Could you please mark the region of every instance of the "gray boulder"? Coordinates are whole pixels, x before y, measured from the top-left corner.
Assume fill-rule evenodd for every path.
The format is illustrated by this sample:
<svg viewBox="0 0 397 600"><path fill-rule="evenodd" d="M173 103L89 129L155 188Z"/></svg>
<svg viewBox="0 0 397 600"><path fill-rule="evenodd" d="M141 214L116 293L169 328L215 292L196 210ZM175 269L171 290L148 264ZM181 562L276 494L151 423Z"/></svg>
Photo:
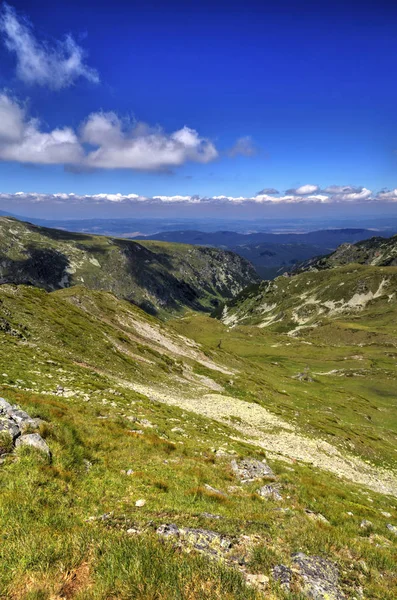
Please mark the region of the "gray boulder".
<svg viewBox="0 0 397 600"><path fill-rule="evenodd" d="M339 574L337 566L332 562L321 557L315 556L308 556L303 553L299 553L292 556L293 570L301 577L301 591L305 597L314 600L345 600L345 596L339 586Z"/></svg>
<svg viewBox="0 0 397 600"><path fill-rule="evenodd" d="M276 501L282 501L283 499L276 486L268 484L261 487L257 492L261 497Z"/></svg>
<svg viewBox="0 0 397 600"><path fill-rule="evenodd" d="M272 574L275 581L279 583L281 588L286 592L289 592L291 587L292 573L291 569L284 565L280 564L275 566L272 570Z"/></svg>
<svg viewBox="0 0 397 600"><path fill-rule="evenodd" d="M263 478L270 478L274 479L275 476L272 470L266 462L267 461L261 461L254 459L243 459L239 461L234 460L231 462L231 466L234 473L242 482L248 482Z"/></svg>
<svg viewBox="0 0 397 600"><path fill-rule="evenodd" d="M12 407L4 398L0 397L0 413L10 414L9 413L9 411L12 411Z"/></svg>
<svg viewBox="0 0 397 600"><path fill-rule="evenodd" d="M10 435L13 440L20 435L20 430L17 424L9 417L3 414L0 414L0 433L4 433Z"/></svg>
<svg viewBox="0 0 397 600"><path fill-rule="evenodd" d="M47 444L40 435L36 433L22 435L17 439L15 444L17 448L23 446L29 446L35 448L40 451L44 453L49 457L51 456L50 450Z"/></svg>

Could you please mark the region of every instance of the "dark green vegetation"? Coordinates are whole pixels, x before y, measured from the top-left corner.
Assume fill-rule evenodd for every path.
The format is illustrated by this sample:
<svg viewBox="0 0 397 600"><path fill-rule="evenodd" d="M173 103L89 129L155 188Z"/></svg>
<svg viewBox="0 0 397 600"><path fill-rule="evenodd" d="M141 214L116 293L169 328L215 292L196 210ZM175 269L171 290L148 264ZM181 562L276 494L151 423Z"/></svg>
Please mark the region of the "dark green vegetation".
<svg viewBox="0 0 397 600"><path fill-rule="evenodd" d="M40 432L52 451L52 461L27 447L0 458L0 598L10 600L158 600L267 599L301 600L305 597L295 581L287 594L271 576L274 565L291 565L293 552L325 557L337 565L345 598L396 599L396 535L387 525L397 525L396 443L397 439L395 269L349 265L343 268L282 278L243 293L223 316L226 323L192 311L164 322L112 294L77 285L51 292L31 286L5 284L0 287L0 395L41 419ZM155 534L158 526L166 523L215 531L234 540L235 564L180 546ZM233 457L266 458L274 473L282 500L260 497L256 491L269 480L242 484L230 468ZM264 594L246 585L246 574L264 574L270 578ZM262 311L269 304L279 308Z"/></svg>
<svg viewBox="0 0 397 600"><path fill-rule="evenodd" d="M0 217L0 283L29 284L51 290L83 284L86 288L109 291L142 307L148 312L164 314L188 307L197 310L211 310L221 299L230 297L259 278L250 264L233 253L215 249L156 242L136 242L120 239L74 233L39 227L10 218Z"/></svg>

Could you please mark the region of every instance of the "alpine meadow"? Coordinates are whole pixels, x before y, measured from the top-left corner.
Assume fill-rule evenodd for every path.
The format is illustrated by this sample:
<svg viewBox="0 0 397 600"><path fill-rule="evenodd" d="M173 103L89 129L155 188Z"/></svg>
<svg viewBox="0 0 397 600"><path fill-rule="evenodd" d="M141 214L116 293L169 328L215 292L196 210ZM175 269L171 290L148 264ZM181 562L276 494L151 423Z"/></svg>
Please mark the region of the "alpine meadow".
<svg viewBox="0 0 397 600"><path fill-rule="evenodd" d="M397 596L397 242L396 85L391 78L397 54L395 31L397 8L390 3L290 2L130 2L17 0L0 4L0 600L395 600Z"/></svg>

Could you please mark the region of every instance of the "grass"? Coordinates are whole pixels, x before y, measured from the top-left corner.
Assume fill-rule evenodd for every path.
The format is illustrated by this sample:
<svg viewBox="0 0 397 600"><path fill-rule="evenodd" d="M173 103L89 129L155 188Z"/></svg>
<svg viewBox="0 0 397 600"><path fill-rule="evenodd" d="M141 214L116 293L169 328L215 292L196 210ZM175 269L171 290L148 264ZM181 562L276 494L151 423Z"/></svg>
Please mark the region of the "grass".
<svg viewBox="0 0 397 600"><path fill-rule="evenodd" d="M63 598L99 600L137 598L151 600L260 599L259 593L245 585L242 574L225 563L195 552L186 553L156 535L155 529L163 523L214 530L237 540L243 534L250 537L247 548L241 548L249 572L270 575L275 564L290 565L293 552L325 556L339 565L342 586L348 598L361 586L367 598L393 600L397 594L395 563L396 536L385 527L397 521L396 499L369 491L307 464L270 459L284 501L264 500L255 493L262 482L240 485L231 471L230 458L217 457L212 449L225 448L234 456L264 458L264 451L237 439L235 418L229 426L157 401L130 388L129 383L152 383L162 389L195 389L196 384L182 377L187 364L195 376L211 377L228 394L266 407L301 428L308 435L330 440L340 448L351 451L378 465L395 466L396 428L394 349L386 343L394 333L382 306L378 306L356 323L373 335L371 344L355 345L355 319L329 321L305 337L295 339L279 332L247 326L228 330L221 322L193 313L165 324L109 294L77 288L48 293L31 287L0 287L0 313L11 327L0 333L0 395L46 421L40 428L53 454L51 464L29 448L21 449L0 466L0 599L23 600ZM153 332L160 332L176 345L184 334L201 344L196 356L175 354L156 343ZM363 371L363 376L341 377L315 374L334 369L350 372ZM288 598L271 579L267 598ZM233 375L209 369L206 360L225 365ZM314 382L292 379L307 366ZM322 514L330 524L310 520L304 510ZM367 531L359 526L364 518L374 523ZM226 497L206 489L206 484L225 493ZM138 536L126 533L134 527L142 531ZM145 336L136 324L151 328ZM147 500L142 508L134 504L140 499ZM209 519L204 513L219 515L220 519ZM64 388L64 395L57 395L58 385ZM297 600L300 594L293 592L289 598Z"/></svg>

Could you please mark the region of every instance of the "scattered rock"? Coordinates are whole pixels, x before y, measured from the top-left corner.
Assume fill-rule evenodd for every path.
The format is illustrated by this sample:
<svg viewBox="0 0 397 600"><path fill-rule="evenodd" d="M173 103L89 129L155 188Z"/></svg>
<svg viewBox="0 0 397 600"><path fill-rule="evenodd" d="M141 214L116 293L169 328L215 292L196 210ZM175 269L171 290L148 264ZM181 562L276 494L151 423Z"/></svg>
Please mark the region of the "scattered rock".
<svg viewBox="0 0 397 600"><path fill-rule="evenodd" d="M305 509L305 512L307 516L311 519L315 521L319 521L324 523L329 524L329 521L320 513L316 513L313 511L309 509Z"/></svg>
<svg viewBox="0 0 397 600"><path fill-rule="evenodd" d="M214 494L220 495L221 496L226 497L226 494L223 492L213 487L208 484L204 484L204 488L208 491Z"/></svg>
<svg viewBox="0 0 397 600"><path fill-rule="evenodd" d="M386 526L388 530L395 534L396 536L397 534L397 526L395 526L391 524L387 524Z"/></svg>
<svg viewBox="0 0 397 600"><path fill-rule="evenodd" d="M272 570L273 579L278 582L280 586L284 591L289 592L291 587L292 572L291 569L284 565L280 564L275 566Z"/></svg>
<svg viewBox="0 0 397 600"><path fill-rule="evenodd" d="M27 413L15 405L12 405L3 398L0 398L0 434L6 434L9 438L9 443L6 444L2 443L0 447L0 454L8 453L13 450L14 446L20 445L18 438L29 429L37 429L42 421L38 419L31 418ZM38 436L45 446L40 448L49 455L49 449L47 445L38 434L32 434L30 435ZM34 437L31 442L24 441L22 444L34 445Z"/></svg>
<svg viewBox="0 0 397 600"><path fill-rule="evenodd" d="M257 588L260 590L264 590L267 586L269 582L269 578L265 575L261 574L245 574L245 580L246 578L247 585Z"/></svg>
<svg viewBox="0 0 397 600"><path fill-rule="evenodd" d="M389 518L392 516L391 513L384 511L380 511L380 512L384 517Z"/></svg>
<svg viewBox="0 0 397 600"><path fill-rule="evenodd" d="M254 459L243 459L238 462L234 459L231 463L231 466L234 473L242 482L249 482L253 481L257 479L266 478L276 478L272 470L266 462L267 461L261 461Z"/></svg>
<svg viewBox="0 0 397 600"><path fill-rule="evenodd" d="M360 524L360 528L364 529L368 529L372 527L373 525L374 524L370 521L365 519L363 520L362 520Z"/></svg>
<svg viewBox="0 0 397 600"><path fill-rule="evenodd" d="M35 448L40 451L44 453L49 457L51 456L50 450L47 444L40 435L36 433L26 434L21 436L17 438L15 445L17 448L23 446L29 446Z"/></svg>
<svg viewBox="0 0 397 600"><path fill-rule="evenodd" d="M135 472L131 469L129 469L126 471L126 475L129 476L133 475L134 473Z"/></svg>
<svg viewBox="0 0 397 600"><path fill-rule="evenodd" d="M141 533L140 530L134 527L130 528L125 532L129 535L137 535Z"/></svg>
<svg viewBox="0 0 397 600"><path fill-rule="evenodd" d="M85 471L88 472L90 471L92 467L92 463L87 459L83 459L83 462L85 467Z"/></svg>
<svg viewBox="0 0 397 600"><path fill-rule="evenodd" d="M99 516L91 516L84 520L87 522L102 521L106 521L112 518L114 514L113 510L112 512L105 513Z"/></svg>
<svg viewBox="0 0 397 600"><path fill-rule="evenodd" d="M301 372L291 378L296 379L300 381L311 382L313 382L314 381L309 372L305 370L304 372Z"/></svg>
<svg viewBox="0 0 397 600"><path fill-rule="evenodd" d="M184 434L185 432L185 430L183 428L179 427L175 427L171 429L172 434L173 433L177 433Z"/></svg>
<svg viewBox="0 0 397 600"><path fill-rule="evenodd" d="M283 500L283 499L276 486L268 484L260 488L257 492L261 497L271 499L276 501L280 501Z"/></svg>
<svg viewBox="0 0 397 600"><path fill-rule="evenodd" d="M205 512L200 515L203 517L209 519L220 519L223 518L219 515L214 514Z"/></svg>
<svg viewBox="0 0 397 600"><path fill-rule="evenodd" d="M157 534L163 537L175 537L181 545L202 552L211 556L220 558L232 548L232 540L228 537L213 531L202 529L184 528L180 528L173 524L163 524L156 530Z"/></svg>
<svg viewBox="0 0 397 600"><path fill-rule="evenodd" d="M146 500L142 499L140 499L136 501L135 504L136 507L142 507L146 504Z"/></svg>
<svg viewBox="0 0 397 600"><path fill-rule="evenodd" d="M344 600L345 597L339 586L339 574L337 566L332 562L321 557L315 556L308 556L303 553L299 553L292 556L293 569L299 576L301 580L301 592L308 598L315 600Z"/></svg>
<svg viewBox="0 0 397 600"><path fill-rule="evenodd" d="M392 545L390 541L385 537L378 534L371 534L368 539L369 542L377 547L384 548L388 547Z"/></svg>

